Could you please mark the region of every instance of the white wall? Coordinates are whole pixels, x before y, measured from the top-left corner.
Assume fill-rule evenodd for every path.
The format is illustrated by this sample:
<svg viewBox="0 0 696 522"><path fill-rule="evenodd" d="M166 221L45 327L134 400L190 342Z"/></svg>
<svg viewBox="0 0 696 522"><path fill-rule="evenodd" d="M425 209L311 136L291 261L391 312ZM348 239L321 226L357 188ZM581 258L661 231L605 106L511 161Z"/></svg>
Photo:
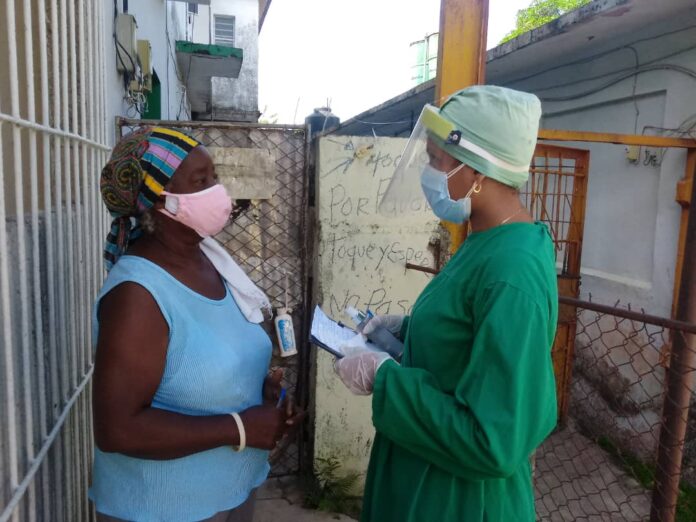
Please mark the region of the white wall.
<svg viewBox="0 0 696 522"><path fill-rule="evenodd" d="M388 218L377 214L377 206L388 185L406 141L401 138L377 138L330 136L320 139L317 169L317 214L318 226L315 299L325 312L336 320L349 321L343 312L348 305L382 314L406 314L431 277L421 272L405 269L406 262L433 267L433 256L427 245L438 222L425 204L423 211L396 218ZM353 471L363 474L366 469L374 433L371 418L371 398L352 395L334 374L332 357L320 350L316 362L314 458L337 458L342 466L341 473Z"/></svg>
<svg viewBox="0 0 696 522"><path fill-rule="evenodd" d="M129 13L135 16L137 26L137 38L150 40L152 48L152 57L153 67L159 76L162 88L162 106L161 111L162 119L189 119L188 102L185 95L185 89L179 78L175 55L175 40L185 40L186 32L186 3L161 0L139 0L129 2ZM102 0L108 6L105 11L105 22L107 30L105 37L105 59L107 104L108 118L107 127L110 133L110 143L114 142L114 117L119 116L139 117L124 99L123 76L119 74L116 68L116 54L114 41L112 36L114 27L113 4L110 0ZM122 2L118 1L118 6L121 13Z"/></svg>
<svg viewBox="0 0 696 522"><path fill-rule="evenodd" d="M583 275L581 291L585 298L590 292L597 301L613 304L618 298L659 315L669 315L671 310L680 214L680 207L675 201L676 182L684 176L686 152L679 149L668 150L658 166L643 166L643 156L638 164L628 163L623 146L583 143L566 145L591 150L587 209L582 261ZM569 101L544 101L543 127L548 128L607 132L656 134L646 126L676 128L696 112L696 79L674 70L660 69L641 74L635 79L629 78L593 94ZM618 76L617 71L630 72L636 65L636 58L632 50L626 47L590 61L535 75L523 81L503 77L489 78L492 82L536 93L540 98L562 97L597 89ZM616 47L633 44L640 64L673 64L696 71L696 49L678 52L694 46L696 28L640 42L638 40L676 31L686 21L674 20L668 25L656 26L626 39L614 41L604 49L597 49L596 53ZM565 63L572 62L577 56L568 55ZM608 73L616 74L587 80ZM660 157L664 151L652 150ZM549 68L560 64L548 63Z"/></svg>
<svg viewBox="0 0 696 522"><path fill-rule="evenodd" d="M258 108L258 4L257 0L212 0L210 6L199 5L199 15L194 15L193 41L199 43L214 43L214 26L209 13L235 16L235 41L234 46L243 50L243 64L238 78L213 78L212 85L212 97L214 109L257 112Z"/></svg>

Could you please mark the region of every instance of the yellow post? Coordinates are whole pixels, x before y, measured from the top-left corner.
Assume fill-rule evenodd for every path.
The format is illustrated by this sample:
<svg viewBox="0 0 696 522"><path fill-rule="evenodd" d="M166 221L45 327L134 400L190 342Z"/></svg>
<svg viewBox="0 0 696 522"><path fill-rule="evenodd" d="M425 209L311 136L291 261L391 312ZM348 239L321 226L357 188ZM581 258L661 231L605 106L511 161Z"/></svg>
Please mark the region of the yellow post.
<svg viewBox="0 0 696 522"><path fill-rule="evenodd" d="M489 0L441 0L440 26L435 104L439 106L446 97L463 88L485 82L486 48ZM458 250L466 235L465 226L442 222L451 234L451 252Z"/></svg>

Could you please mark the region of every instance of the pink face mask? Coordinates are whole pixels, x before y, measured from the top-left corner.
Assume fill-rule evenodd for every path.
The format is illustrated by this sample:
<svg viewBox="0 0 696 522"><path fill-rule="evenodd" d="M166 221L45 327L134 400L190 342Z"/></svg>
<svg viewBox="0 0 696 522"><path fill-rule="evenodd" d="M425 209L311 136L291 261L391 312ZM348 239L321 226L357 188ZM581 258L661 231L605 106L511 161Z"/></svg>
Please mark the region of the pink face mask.
<svg viewBox="0 0 696 522"><path fill-rule="evenodd" d="M232 201L223 185L218 184L210 188L199 192L186 194L175 194L164 191L162 193L165 197L165 208L159 210L164 214L196 231L202 237L214 236L220 232L228 222L232 208Z"/></svg>

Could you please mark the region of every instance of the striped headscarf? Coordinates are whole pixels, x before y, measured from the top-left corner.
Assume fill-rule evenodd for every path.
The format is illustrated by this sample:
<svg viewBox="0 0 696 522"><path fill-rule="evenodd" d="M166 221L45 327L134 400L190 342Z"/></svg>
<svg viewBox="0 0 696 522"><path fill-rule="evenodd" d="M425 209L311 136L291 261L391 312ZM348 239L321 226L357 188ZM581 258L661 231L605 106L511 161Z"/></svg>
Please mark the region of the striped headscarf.
<svg viewBox="0 0 696 522"><path fill-rule="evenodd" d="M141 235L140 216L153 206L183 160L200 143L183 133L171 129L159 127L148 127L127 135L115 147L109 161L102 170L100 184L102 198L113 219L110 232L107 237L104 252L105 267L108 272L128 248L129 243Z"/></svg>

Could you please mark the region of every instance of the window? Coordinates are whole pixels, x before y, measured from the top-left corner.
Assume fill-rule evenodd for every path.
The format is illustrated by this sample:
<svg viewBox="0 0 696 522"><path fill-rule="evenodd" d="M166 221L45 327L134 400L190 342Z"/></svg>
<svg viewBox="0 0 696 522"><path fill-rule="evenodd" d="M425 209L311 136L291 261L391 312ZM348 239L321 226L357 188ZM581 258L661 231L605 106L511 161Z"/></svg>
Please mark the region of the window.
<svg viewBox="0 0 696 522"><path fill-rule="evenodd" d="M198 14L198 4L189 2L188 5L188 13L194 14Z"/></svg>
<svg viewBox="0 0 696 522"><path fill-rule="evenodd" d="M215 32L214 30L215 38L215 44L218 45L234 46L235 34L235 16L230 16L214 15Z"/></svg>

